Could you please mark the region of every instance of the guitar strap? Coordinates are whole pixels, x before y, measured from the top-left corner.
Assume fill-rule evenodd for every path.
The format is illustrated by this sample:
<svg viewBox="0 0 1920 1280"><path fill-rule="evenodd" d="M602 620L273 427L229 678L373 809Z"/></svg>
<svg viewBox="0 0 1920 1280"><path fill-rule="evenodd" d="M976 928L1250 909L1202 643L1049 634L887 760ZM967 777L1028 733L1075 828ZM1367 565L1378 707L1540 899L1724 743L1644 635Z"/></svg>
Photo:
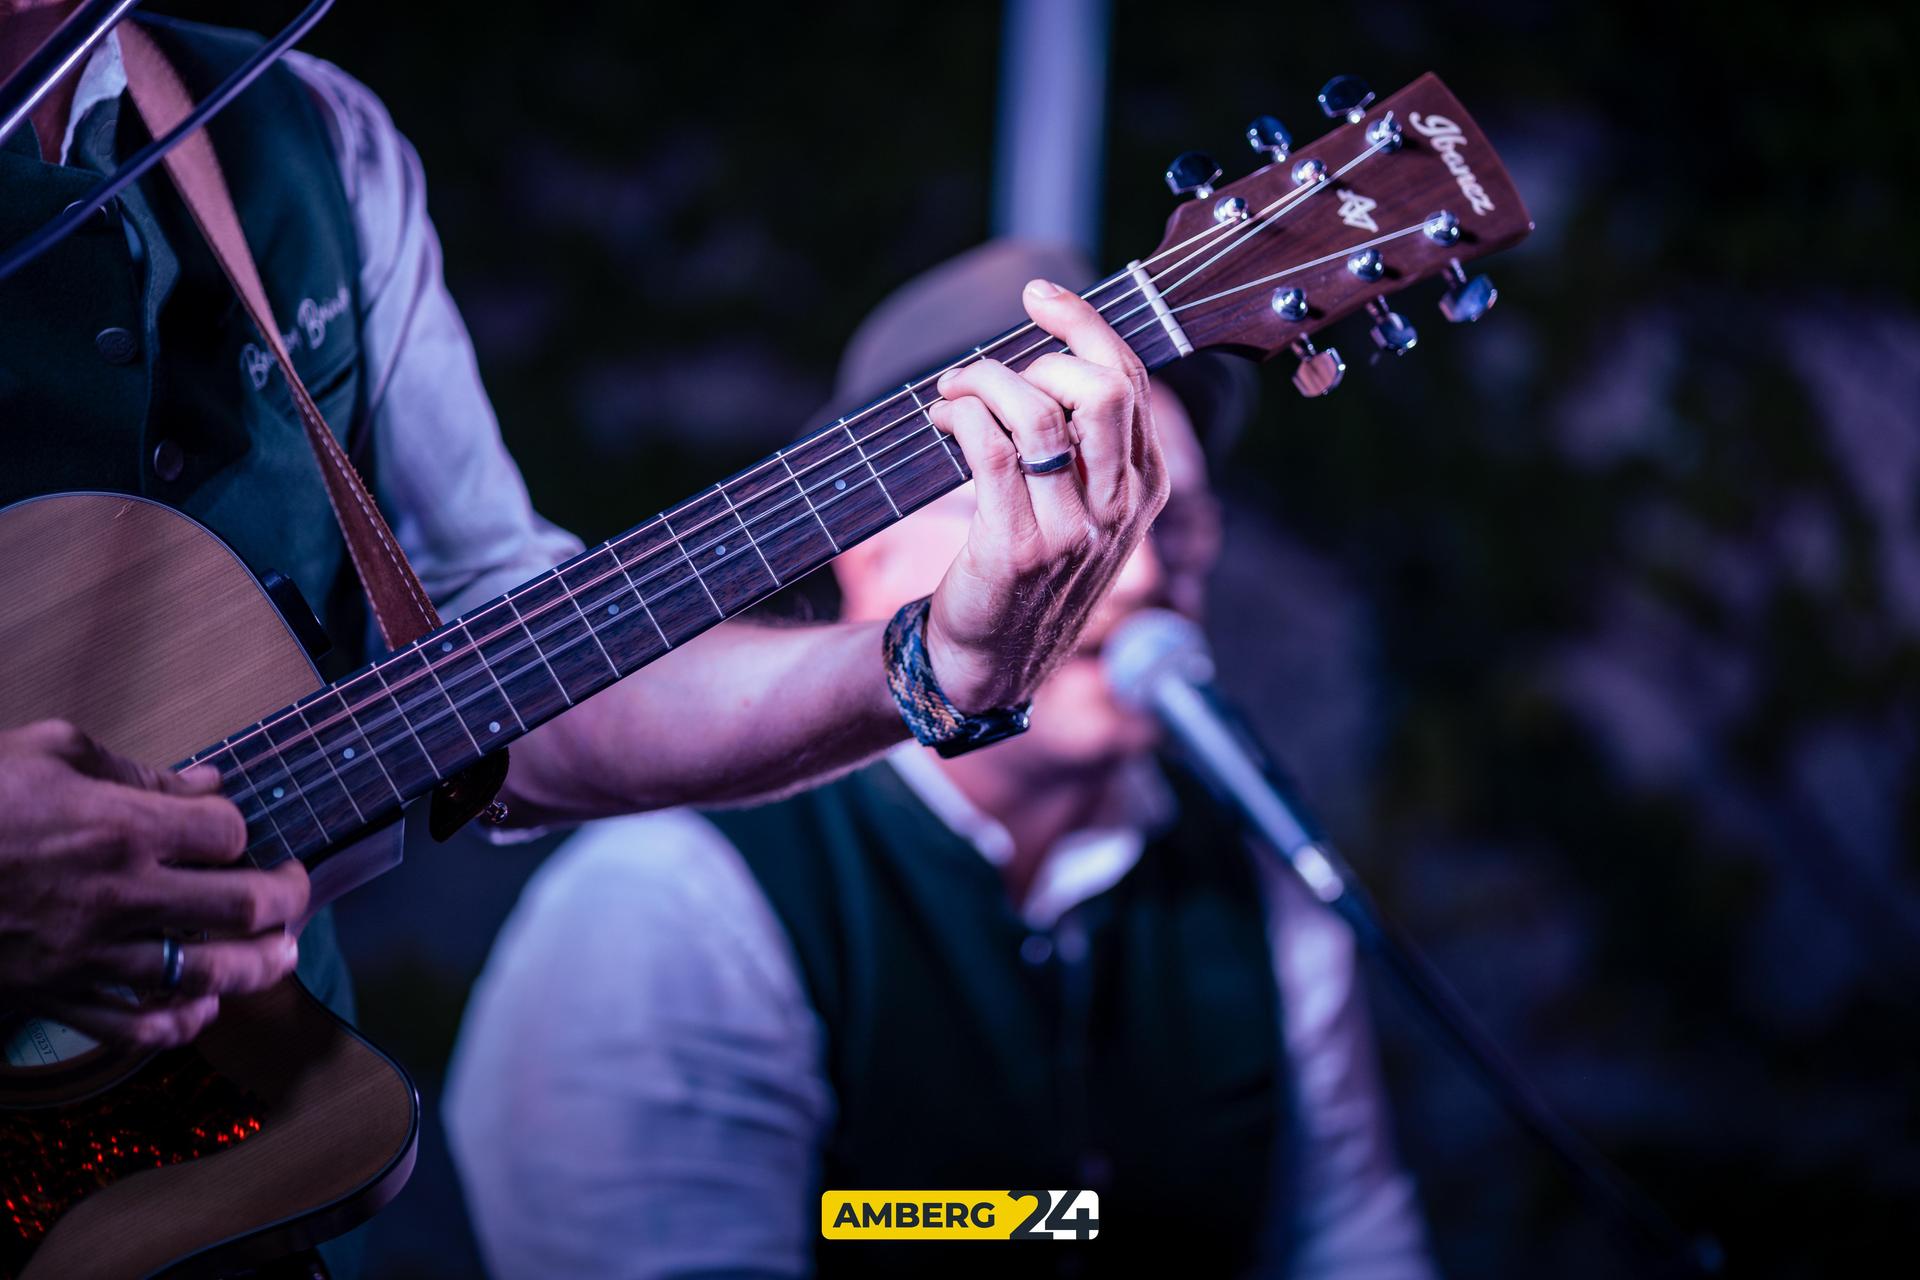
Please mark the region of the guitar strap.
<svg viewBox="0 0 1920 1280"><path fill-rule="evenodd" d="M383 641L390 650L400 648L441 625L437 612L368 490L302 382L285 347L211 141L203 128L187 137L165 157L165 165L195 223L285 377L296 412L317 462L324 487ZM116 28L131 97L151 136L163 136L192 110L192 100L181 79L150 36L131 21ZM442 783L435 791L429 820L433 836L442 840L482 812L500 816L493 802L508 767L504 748Z"/></svg>

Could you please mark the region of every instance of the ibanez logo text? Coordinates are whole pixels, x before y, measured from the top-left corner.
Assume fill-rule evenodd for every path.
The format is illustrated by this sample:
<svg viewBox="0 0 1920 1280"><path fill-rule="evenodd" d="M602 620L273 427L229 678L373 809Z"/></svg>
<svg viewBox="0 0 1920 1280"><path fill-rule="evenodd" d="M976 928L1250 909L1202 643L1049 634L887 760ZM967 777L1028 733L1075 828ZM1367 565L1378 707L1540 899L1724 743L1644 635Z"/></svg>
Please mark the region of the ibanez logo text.
<svg viewBox="0 0 1920 1280"><path fill-rule="evenodd" d="M1446 116L1410 113L1409 122L1415 130L1430 141L1455 179L1474 212L1484 214L1494 211L1494 203L1478 180L1467 160L1460 152L1468 144L1461 127Z"/></svg>

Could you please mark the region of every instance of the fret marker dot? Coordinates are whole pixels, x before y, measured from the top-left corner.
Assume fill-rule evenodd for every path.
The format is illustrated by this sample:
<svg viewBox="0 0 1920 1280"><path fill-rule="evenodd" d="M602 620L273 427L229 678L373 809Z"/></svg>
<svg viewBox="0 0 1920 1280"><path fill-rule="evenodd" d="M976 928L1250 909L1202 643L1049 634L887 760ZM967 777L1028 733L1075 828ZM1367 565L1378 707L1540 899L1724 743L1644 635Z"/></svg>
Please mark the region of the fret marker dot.
<svg viewBox="0 0 1920 1280"><path fill-rule="evenodd" d="M619 614L619 607L617 603L613 604L609 604L607 608L607 612L610 616Z"/></svg>
<svg viewBox="0 0 1920 1280"><path fill-rule="evenodd" d="M274 799L280 799L284 797L285 792L284 787L275 786L272 791L272 795Z"/></svg>
<svg viewBox="0 0 1920 1280"><path fill-rule="evenodd" d="M441 652L451 652L453 646L451 641L443 641L440 643Z"/></svg>
<svg viewBox="0 0 1920 1280"><path fill-rule="evenodd" d="M349 760L355 758L356 750L351 747L347 747L342 751L343 758Z"/></svg>
<svg viewBox="0 0 1920 1280"><path fill-rule="evenodd" d="M716 556L725 554L726 550L726 546L723 544L719 544L716 549Z"/></svg>
<svg viewBox="0 0 1920 1280"><path fill-rule="evenodd" d="M488 731L491 733L499 733L501 728L499 721L490 721L488 724Z"/></svg>
<svg viewBox="0 0 1920 1280"><path fill-rule="evenodd" d="M842 479L837 479L835 482L835 486L836 490L844 490L846 487L846 482Z"/></svg>

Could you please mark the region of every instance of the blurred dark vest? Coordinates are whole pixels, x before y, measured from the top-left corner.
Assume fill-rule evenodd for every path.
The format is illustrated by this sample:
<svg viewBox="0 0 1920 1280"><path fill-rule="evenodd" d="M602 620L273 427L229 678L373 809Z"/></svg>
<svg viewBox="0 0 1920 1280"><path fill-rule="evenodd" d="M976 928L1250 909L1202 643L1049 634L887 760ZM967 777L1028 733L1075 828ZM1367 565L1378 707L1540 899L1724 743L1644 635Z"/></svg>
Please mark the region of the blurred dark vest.
<svg viewBox="0 0 1920 1280"><path fill-rule="evenodd" d="M822 1156L822 1190L1094 1189L1100 1193L1100 1235L1089 1243L815 1243L821 1276L1233 1275L1251 1261L1267 1223L1285 1100L1279 1005L1261 894L1243 850L1200 795L1181 794L1181 820L1114 886L1074 909L1053 932L1034 932L1013 910L998 871L930 812L889 767L875 766L830 786L767 807L708 815L741 851L791 938L811 1000L826 1029L826 1069L836 1097L837 1117Z"/></svg>
<svg viewBox="0 0 1920 1280"><path fill-rule="evenodd" d="M0 285L0 506L49 492L86 489L142 495L190 514L225 539L258 576L275 569L293 579L325 624L335 647L328 668L343 670L364 658L366 617L357 582L285 384L169 181L156 169L77 233ZM275 66L211 124L210 134L295 366L341 438L361 413L363 358L358 322L359 255L351 215L326 126L305 86L285 66ZM0 150L0 244L16 242L82 196L149 137L125 97L89 109L76 130L69 166L57 165L59 138L44 140L45 162L30 128L21 128ZM255 35L167 21L147 27L198 99L261 44ZM302 937L301 976L335 1010L351 1015L351 1001L328 915L321 914Z"/></svg>

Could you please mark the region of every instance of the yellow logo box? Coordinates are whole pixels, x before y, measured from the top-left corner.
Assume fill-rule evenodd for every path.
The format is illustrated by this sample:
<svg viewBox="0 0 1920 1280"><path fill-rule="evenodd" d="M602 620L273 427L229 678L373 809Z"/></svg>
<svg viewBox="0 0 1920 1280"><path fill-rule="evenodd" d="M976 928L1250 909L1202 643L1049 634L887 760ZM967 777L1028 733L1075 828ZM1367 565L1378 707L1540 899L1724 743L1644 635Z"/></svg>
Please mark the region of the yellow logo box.
<svg viewBox="0 0 1920 1280"><path fill-rule="evenodd" d="M945 1191L889 1191L826 1191L821 1198L821 1233L827 1240L1091 1240L1099 1235L1099 1204L1097 1192L1089 1190Z"/></svg>

